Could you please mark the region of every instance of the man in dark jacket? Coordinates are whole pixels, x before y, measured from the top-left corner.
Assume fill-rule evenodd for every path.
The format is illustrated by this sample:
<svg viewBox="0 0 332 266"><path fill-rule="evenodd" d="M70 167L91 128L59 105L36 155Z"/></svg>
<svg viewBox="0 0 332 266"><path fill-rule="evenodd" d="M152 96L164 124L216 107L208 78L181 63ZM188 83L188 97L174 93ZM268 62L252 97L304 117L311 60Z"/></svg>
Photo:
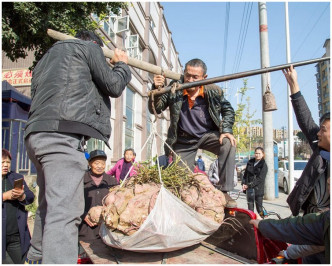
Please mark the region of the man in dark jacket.
<svg viewBox="0 0 332 266"><path fill-rule="evenodd" d="M329 164L328 160L323 158L322 153L330 150L330 113L324 114L320 119L320 127L315 123L313 119L310 111L300 91L297 79L297 74L292 65L291 67L283 70L284 74L290 87L292 103L299 126L308 141L313 152L302 174L287 199L288 203L293 215L295 216L299 214L300 210L303 210L304 214L322 212L330 208L330 197L329 190L326 184L329 173ZM322 259L319 259L319 255L316 255L304 258L303 263L322 263Z"/></svg>
<svg viewBox="0 0 332 266"><path fill-rule="evenodd" d="M322 158L320 154L323 151L330 151L330 113L326 113L321 118L319 127L314 121L310 111L300 91L298 83L296 70L292 67L283 71L290 86L292 103L298 124L308 141L313 152L300 178L296 183L294 188L288 197L287 201L294 216L298 215L301 208L304 212L304 214L322 211L329 207L329 193L326 189L326 185L328 165L328 161ZM314 187L324 187L325 189L320 194Z"/></svg>
<svg viewBox="0 0 332 266"><path fill-rule="evenodd" d="M218 171L220 178L217 185L224 193L229 207L236 207L236 202L230 198L227 192L233 190L234 186L233 178L235 163L235 151L236 141L232 133L232 127L234 123L235 113L230 103L224 98L222 90L217 86L213 84L204 86L190 88L182 91L171 92L155 97L154 105L156 113L160 113L169 107L171 120L165 147L165 152L167 156L170 150L168 145L174 150L189 167L192 171L195 166L195 159L198 149L202 149L207 150L217 155L219 160ZM207 75L207 68L204 62L199 59L191 59L185 66L184 75L181 82L186 83L206 79ZM161 75L155 75L154 80L153 89L165 85L165 78ZM152 101L150 97L149 102L149 111L153 113Z"/></svg>
<svg viewBox="0 0 332 266"><path fill-rule="evenodd" d="M111 70L107 64L101 48L102 42L100 38L92 32L82 30L75 39L56 42L46 53L36 66L33 72L31 91L32 102L25 132L25 142L29 156L37 170L37 183L39 187L39 205L36 216L31 246L27 257L30 261L55 264L71 264L77 262L78 246L78 228L84 208L83 179L86 168L86 160L84 154L85 140L91 137L103 140L107 146L111 131L110 120L110 97L119 97L131 79L130 68L126 65L128 58L125 52L115 49L113 60L114 66Z"/></svg>

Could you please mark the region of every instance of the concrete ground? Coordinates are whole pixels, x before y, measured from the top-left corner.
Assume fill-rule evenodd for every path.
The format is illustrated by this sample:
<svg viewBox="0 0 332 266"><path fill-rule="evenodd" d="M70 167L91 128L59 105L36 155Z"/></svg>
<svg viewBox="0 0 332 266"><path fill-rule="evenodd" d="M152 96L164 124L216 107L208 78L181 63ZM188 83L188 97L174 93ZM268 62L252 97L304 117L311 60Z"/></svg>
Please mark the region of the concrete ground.
<svg viewBox="0 0 332 266"><path fill-rule="evenodd" d="M273 200L263 200L263 207L269 212L275 212L279 214L281 218L286 218L290 216L291 212L286 201L288 195L285 194L282 189L279 189L278 197ZM242 188L240 183L239 181L237 185L235 188L230 194L231 197L236 200L238 207L241 208L247 209L248 207L247 205L246 194L242 193ZM268 217L270 218L275 219L278 219L277 215L272 215ZM255 213L257 213L256 209L255 208Z"/></svg>

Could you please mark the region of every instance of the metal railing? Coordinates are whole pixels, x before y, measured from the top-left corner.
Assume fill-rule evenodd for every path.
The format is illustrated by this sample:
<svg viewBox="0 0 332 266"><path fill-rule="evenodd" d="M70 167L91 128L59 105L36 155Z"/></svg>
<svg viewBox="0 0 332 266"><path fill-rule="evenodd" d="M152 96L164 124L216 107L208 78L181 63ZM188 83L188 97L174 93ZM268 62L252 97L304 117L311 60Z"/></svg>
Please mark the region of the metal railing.
<svg viewBox="0 0 332 266"><path fill-rule="evenodd" d="M31 173L31 162L28 157L26 149L24 143L24 131L26 120L18 119L2 119L2 147L8 149L11 153L12 157L12 161L16 160L15 170L18 174L23 172L29 176Z"/></svg>

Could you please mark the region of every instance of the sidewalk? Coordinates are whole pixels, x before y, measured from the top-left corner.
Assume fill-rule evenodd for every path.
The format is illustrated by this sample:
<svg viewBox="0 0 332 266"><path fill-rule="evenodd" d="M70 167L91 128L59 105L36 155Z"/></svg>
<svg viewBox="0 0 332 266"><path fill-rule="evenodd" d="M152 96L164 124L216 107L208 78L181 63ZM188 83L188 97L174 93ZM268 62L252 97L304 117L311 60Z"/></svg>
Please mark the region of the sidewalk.
<svg viewBox="0 0 332 266"><path fill-rule="evenodd" d="M290 216L291 214L291 210L290 210L286 201L288 195L285 194L282 189L279 189L278 197L273 200L263 200L263 207L268 211L274 212L278 213L281 217L282 218L286 218ZM234 199L238 198L236 201L239 208L242 208L247 209L248 207L247 205L246 194L240 192L240 196L238 191L242 191L241 183L239 181L237 185L234 189L230 194L230 196ZM277 215L272 215L268 218L277 219L278 219ZM255 205L255 212L257 215L256 207Z"/></svg>

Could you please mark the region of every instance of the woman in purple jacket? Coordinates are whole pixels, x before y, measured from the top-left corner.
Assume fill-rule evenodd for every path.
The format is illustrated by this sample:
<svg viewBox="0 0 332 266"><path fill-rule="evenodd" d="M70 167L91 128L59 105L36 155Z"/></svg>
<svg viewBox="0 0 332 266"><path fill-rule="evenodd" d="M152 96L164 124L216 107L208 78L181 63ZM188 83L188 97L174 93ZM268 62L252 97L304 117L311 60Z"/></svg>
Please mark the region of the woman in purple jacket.
<svg viewBox="0 0 332 266"><path fill-rule="evenodd" d="M30 245L31 236L27 224L28 213L25 209L25 205L28 205L32 203L35 197L32 191L30 191L24 180L22 188L14 188L14 181L23 177L22 175L12 172L11 171L11 154L6 149L2 149L2 263L9 263L11 258L12 262L16 264L20 264L24 263L25 255Z"/></svg>
<svg viewBox="0 0 332 266"><path fill-rule="evenodd" d="M129 177L130 177L135 174L136 174L136 167L132 167L132 166L135 162L135 157L136 155L134 149L130 148L126 148L124 152L124 157L119 160L118 161L113 167L113 168L106 172L106 174L113 176L115 176L118 182L120 182L120 180L124 180L124 179L130 169L130 172Z"/></svg>

